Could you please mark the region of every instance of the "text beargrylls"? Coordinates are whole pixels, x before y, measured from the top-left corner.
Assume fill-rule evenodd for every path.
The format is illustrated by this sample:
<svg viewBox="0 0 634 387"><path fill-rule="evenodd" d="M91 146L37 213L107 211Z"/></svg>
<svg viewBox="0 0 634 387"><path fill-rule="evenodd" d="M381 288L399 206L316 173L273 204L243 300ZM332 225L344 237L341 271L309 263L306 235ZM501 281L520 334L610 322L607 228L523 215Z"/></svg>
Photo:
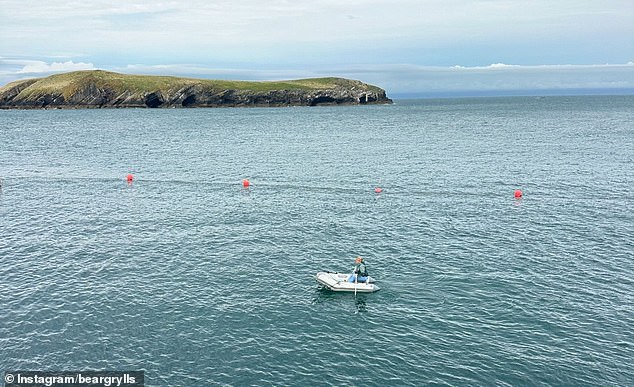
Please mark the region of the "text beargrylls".
<svg viewBox="0 0 634 387"><path fill-rule="evenodd" d="M58 372L44 371L6 371L4 377L5 387L144 387L144 371L62 371Z"/></svg>

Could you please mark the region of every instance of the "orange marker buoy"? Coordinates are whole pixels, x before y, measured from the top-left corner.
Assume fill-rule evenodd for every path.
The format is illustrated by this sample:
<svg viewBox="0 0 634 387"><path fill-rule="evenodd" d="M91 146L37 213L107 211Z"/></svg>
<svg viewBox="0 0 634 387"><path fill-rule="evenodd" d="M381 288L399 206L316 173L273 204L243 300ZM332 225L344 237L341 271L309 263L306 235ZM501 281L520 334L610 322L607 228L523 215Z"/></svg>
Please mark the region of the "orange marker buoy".
<svg viewBox="0 0 634 387"><path fill-rule="evenodd" d="M130 183L133 181L134 177L132 174L128 174L126 180L127 178L127 182Z"/></svg>
<svg viewBox="0 0 634 387"><path fill-rule="evenodd" d="M242 182L243 187L245 188L249 188L250 184L249 180L247 179L243 179Z"/></svg>
<svg viewBox="0 0 634 387"><path fill-rule="evenodd" d="M382 192L383 190L382 188L378 187L377 186L374 190L374 192L378 194Z"/></svg>
<svg viewBox="0 0 634 387"><path fill-rule="evenodd" d="M521 198L522 198L523 194L521 190L520 189L516 189L514 192L514 196L516 199Z"/></svg>

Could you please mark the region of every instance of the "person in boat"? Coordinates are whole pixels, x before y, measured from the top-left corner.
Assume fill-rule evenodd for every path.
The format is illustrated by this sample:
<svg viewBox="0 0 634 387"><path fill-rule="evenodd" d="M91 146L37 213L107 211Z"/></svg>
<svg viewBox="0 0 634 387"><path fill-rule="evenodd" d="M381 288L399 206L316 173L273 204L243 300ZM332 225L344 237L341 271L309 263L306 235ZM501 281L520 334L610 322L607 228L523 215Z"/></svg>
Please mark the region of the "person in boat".
<svg viewBox="0 0 634 387"><path fill-rule="evenodd" d="M364 282L368 280L368 274L366 265L363 258L358 255L355 260L355 264L352 273L349 278L348 281L352 283L357 282Z"/></svg>

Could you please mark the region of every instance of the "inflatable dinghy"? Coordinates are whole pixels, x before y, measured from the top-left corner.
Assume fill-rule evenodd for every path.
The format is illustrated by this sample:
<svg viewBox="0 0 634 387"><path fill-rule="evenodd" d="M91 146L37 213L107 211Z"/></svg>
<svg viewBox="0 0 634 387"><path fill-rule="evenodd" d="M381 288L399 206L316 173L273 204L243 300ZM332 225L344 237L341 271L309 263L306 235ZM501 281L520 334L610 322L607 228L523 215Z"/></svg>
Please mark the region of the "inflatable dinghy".
<svg viewBox="0 0 634 387"><path fill-rule="evenodd" d="M350 273L324 272L318 272L315 278L317 282L330 290L340 292L354 292L369 293L377 291L381 288L374 284L374 279L368 276L364 282L349 282Z"/></svg>

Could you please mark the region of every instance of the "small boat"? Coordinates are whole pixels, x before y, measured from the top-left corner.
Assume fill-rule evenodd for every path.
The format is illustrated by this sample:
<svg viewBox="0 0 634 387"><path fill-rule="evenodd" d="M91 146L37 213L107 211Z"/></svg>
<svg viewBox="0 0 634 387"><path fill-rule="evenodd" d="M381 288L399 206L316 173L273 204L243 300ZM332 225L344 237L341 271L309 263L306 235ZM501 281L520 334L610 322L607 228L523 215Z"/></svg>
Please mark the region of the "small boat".
<svg viewBox="0 0 634 387"><path fill-rule="evenodd" d="M331 272L325 271L327 272L318 272L315 278L318 283L333 291L340 292L354 292L369 293L381 290L378 286L374 284L374 280L372 277L368 276L366 280L362 282L349 282L350 273L343 273Z"/></svg>

